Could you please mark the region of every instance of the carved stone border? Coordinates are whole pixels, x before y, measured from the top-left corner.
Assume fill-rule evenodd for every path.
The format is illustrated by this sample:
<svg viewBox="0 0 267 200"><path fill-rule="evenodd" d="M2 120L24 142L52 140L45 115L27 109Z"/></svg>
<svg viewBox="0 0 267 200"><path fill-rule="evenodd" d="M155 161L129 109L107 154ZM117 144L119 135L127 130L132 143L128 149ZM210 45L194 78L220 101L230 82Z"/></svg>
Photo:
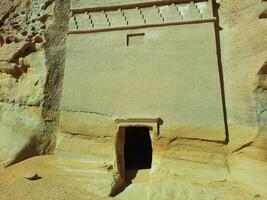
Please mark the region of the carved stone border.
<svg viewBox="0 0 267 200"><path fill-rule="evenodd" d="M148 28L157 27L172 26L177 25L192 24L196 24L213 22L213 23L217 21L217 18L213 17L215 18L205 19L191 20L187 20L178 22L160 23L154 24L136 25L130 26L116 27L106 28L96 29L86 30L82 30L68 31L67 35L68 34L83 34L94 33L103 32L114 31L118 31L134 29Z"/></svg>
<svg viewBox="0 0 267 200"><path fill-rule="evenodd" d="M137 7L139 8L143 8L155 6L161 6L168 5L173 3L178 4L186 4L192 2L196 3L201 2L207 2L210 0L163 0L165 1L160 0L158 1L151 1L140 3L132 3L119 5L103 6L94 7L80 8L72 8L71 11L74 14L79 14L87 12L93 12L110 11L114 11L120 9L133 9Z"/></svg>
<svg viewBox="0 0 267 200"><path fill-rule="evenodd" d="M163 123L163 121L159 118L131 118L127 119L115 119L114 122L116 126L115 139L115 159L114 168L117 173L118 178L114 179L113 190L116 190L116 187L119 187L118 184L124 184L125 180L125 173L124 158L124 154L125 132L125 128L128 127L145 127L149 129L151 139L152 143L152 149L154 149L154 144L157 139L159 135L159 128ZM153 165L153 154L152 156L152 167Z"/></svg>

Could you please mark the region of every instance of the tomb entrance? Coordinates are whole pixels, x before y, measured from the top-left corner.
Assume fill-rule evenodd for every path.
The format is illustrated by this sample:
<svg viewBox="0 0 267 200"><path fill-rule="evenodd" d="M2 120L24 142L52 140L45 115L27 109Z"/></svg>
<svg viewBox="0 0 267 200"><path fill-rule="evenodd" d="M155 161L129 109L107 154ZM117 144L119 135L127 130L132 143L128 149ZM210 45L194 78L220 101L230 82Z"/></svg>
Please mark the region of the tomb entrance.
<svg viewBox="0 0 267 200"><path fill-rule="evenodd" d="M122 191L126 187L130 184L137 174L138 170L144 169L148 169L153 168L155 160L153 160L153 156L154 145L158 137L160 129L159 128L163 121L159 118L133 118L131 119L116 119L115 122L116 126L115 141L115 167L114 182L112 186L110 195L113 196Z"/></svg>

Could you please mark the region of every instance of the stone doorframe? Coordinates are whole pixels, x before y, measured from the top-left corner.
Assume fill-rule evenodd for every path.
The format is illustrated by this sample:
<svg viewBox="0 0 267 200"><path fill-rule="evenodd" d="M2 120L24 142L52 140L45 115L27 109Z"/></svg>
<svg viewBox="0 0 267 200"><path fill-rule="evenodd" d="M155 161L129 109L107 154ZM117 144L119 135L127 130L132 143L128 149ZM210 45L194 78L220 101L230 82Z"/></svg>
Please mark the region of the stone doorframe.
<svg viewBox="0 0 267 200"><path fill-rule="evenodd" d="M163 123L162 119L160 118L129 118L125 119L115 119L114 122L116 127L115 136L115 153L114 158L115 156L114 163L114 174L113 176L114 180L111 186L110 196L114 196L118 193L124 188L127 187L128 184L125 178L126 178L125 166L124 157L124 150L126 127L145 127L149 129L150 137L152 145L152 150L154 149L155 143L159 135L160 131L160 127ZM151 167L153 167L153 158L154 156L152 152L152 160Z"/></svg>
<svg viewBox="0 0 267 200"><path fill-rule="evenodd" d="M125 171L124 154L125 132L126 127L144 127L149 129L151 141L152 143L152 149L154 149L154 144L157 139L159 135L159 126L164 122L159 118L130 118L128 119L115 119L114 122L116 126L115 139L115 161L114 166L115 170L119 173L121 179L125 180ZM153 153L152 155L152 167L153 165Z"/></svg>

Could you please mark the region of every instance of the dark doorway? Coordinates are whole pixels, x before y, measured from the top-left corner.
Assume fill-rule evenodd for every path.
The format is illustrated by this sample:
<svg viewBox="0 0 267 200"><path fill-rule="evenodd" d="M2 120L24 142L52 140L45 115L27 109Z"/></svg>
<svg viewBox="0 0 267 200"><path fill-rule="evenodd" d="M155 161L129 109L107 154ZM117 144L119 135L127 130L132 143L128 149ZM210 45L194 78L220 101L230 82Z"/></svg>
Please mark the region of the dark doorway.
<svg viewBox="0 0 267 200"><path fill-rule="evenodd" d="M115 181L109 196L115 196L120 193L126 188L133 183L134 179L137 177L138 182L138 173L140 172L142 176L142 181L149 181L149 178L147 180L143 178L145 174L149 177L150 169L152 164L152 144L150 136L150 128L146 127L120 127L118 134L117 132L116 144L117 164L119 172L120 172ZM122 149L125 155L121 154Z"/></svg>
<svg viewBox="0 0 267 200"><path fill-rule="evenodd" d="M125 170L137 169L149 169L151 168L152 156L152 147L149 129L145 127L126 127L125 137L124 152L125 166Z"/></svg>

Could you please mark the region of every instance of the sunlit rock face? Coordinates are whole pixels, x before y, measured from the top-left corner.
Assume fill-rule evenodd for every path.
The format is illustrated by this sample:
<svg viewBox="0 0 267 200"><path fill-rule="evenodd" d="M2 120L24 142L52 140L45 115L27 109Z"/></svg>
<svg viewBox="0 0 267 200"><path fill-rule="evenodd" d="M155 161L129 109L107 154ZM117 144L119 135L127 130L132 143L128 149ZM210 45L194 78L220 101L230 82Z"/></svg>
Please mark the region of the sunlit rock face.
<svg viewBox="0 0 267 200"><path fill-rule="evenodd" d="M0 163L4 169L0 171L0 199L110 199L147 199L180 199L184 200L199 199L267 199L267 62L267 21L266 16L267 4L266 0L211 0L195 1L117 0L1 0L0 5ZM36 172L42 179L30 182L22 177ZM127 162L136 161L133 165Z"/></svg>
<svg viewBox="0 0 267 200"><path fill-rule="evenodd" d="M53 65L65 56L63 56L58 59L49 56L53 51L59 54L64 54L59 46L56 50L52 47L57 43L52 40L57 40L58 46L65 41L59 36L53 36L60 28L56 25L55 20L60 14L55 14L55 3L50 0L39 1L1 1L0 38L0 101L1 117L0 126L0 142L1 152L0 157L0 161L6 166L32 156L54 152L53 151L55 144L55 125L57 120L56 107L51 113L48 118L46 109L50 106L50 102L54 101L53 104L59 101L54 96L61 96L59 91L56 95L52 88L47 91L46 87L52 84L50 73L55 68L59 68L61 64ZM60 79L53 78L53 87L57 89ZM61 32L64 34L64 22L61 22ZM49 35L50 29L53 29L53 33ZM60 19L64 20L64 17Z"/></svg>
<svg viewBox="0 0 267 200"><path fill-rule="evenodd" d="M264 34L266 31L266 20L262 19L259 19L259 15L266 9L266 2L263 1L255 3L251 1L236 1L230 2L226 1L222 1L219 9L220 25L222 28L221 34L222 60L224 69L226 97L227 101L228 118L230 131L237 133L235 134L230 134L232 144L241 143L245 142L244 139L248 142L255 139L258 133L259 119L260 112L262 112L263 106L262 98L265 92L259 84L262 84L260 80L263 77L260 72L266 60L266 38ZM255 28L246 28L249 26Z"/></svg>

